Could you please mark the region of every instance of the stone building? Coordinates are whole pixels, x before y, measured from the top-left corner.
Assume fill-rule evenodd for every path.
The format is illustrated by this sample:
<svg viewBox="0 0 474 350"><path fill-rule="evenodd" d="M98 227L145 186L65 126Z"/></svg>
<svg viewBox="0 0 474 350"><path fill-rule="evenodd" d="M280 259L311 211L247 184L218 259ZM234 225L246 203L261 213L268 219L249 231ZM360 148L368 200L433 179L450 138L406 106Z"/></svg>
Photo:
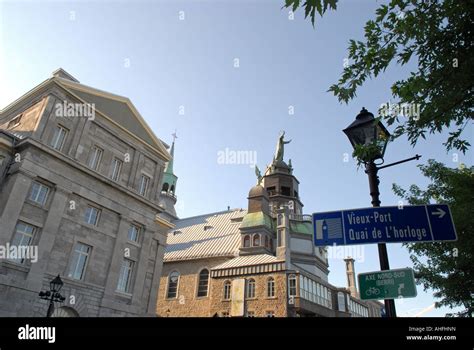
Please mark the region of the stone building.
<svg viewBox="0 0 474 350"><path fill-rule="evenodd" d="M271 317L319 316L326 317L357 317L380 316L380 306L359 300L352 289L334 287L328 281L328 264L326 248L313 246L311 215L303 215L303 204L299 195L299 182L293 174L291 160L287 163L283 161L285 140L282 134L279 140L273 160L262 175L256 167L257 185L251 188L248 195L248 208L231 210L174 220L175 227L169 231L160 286L158 292L157 315L164 317L200 316Z"/></svg>
<svg viewBox="0 0 474 350"><path fill-rule="evenodd" d="M155 316L157 291L160 280L166 233L173 225L158 215L165 211L160 205L161 187L165 165L171 158L166 145L155 136L129 99L83 85L64 70L59 69L48 79L3 109L0 114L0 254L0 316L45 316L48 303L38 297L38 291L49 290L49 282L59 274L64 283L61 293L66 299L62 306L55 311L54 316ZM27 247L30 254L14 255L14 247Z"/></svg>

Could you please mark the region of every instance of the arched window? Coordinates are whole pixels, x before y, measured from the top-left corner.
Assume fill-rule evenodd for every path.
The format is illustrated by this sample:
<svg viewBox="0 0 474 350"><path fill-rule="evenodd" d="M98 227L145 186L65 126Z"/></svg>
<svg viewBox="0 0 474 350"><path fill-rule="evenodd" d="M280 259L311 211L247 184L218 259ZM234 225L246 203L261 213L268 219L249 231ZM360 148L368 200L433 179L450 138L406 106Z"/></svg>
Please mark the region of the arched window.
<svg viewBox="0 0 474 350"><path fill-rule="evenodd" d="M205 297L208 295L209 275L209 270L205 269L203 269L199 274L198 289L197 296L200 297Z"/></svg>
<svg viewBox="0 0 474 350"><path fill-rule="evenodd" d="M253 246L257 247L260 246L260 234L255 234L253 237Z"/></svg>
<svg viewBox="0 0 474 350"><path fill-rule="evenodd" d="M275 296L275 281L273 277L269 277L267 280L267 297L269 297L270 298Z"/></svg>
<svg viewBox="0 0 474 350"><path fill-rule="evenodd" d="M246 290L246 298L255 298L255 281L254 279L250 279L247 281Z"/></svg>
<svg viewBox="0 0 474 350"><path fill-rule="evenodd" d="M175 189L175 186L173 185L171 185L170 190L170 192L174 193Z"/></svg>
<svg viewBox="0 0 474 350"><path fill-rule="evenodd" d="M245 235L243 245L245 247L250 247L250 237L249 235Z"/></svg>
<svg viewBox="0 0 474 350"><path fill-rule="evenodd" d="M162 187L162 191L167 192L169 188L169 184L168 183L164 183Z"/></svg>
<svg viewBox="0 0 474 350"><path fill-rule="evenodd" d="M231 296L231 282L229 281L225 281L224 284L223 299L226 300L230 300Z"/></svg>
<svg viewBox="0 0 474 350"><path fill-rule="evenodd" d="M179 277L179 273L176 271L174 271L170 273L168 279L167 298L176 298L177 296L178 287Z"/></svg>

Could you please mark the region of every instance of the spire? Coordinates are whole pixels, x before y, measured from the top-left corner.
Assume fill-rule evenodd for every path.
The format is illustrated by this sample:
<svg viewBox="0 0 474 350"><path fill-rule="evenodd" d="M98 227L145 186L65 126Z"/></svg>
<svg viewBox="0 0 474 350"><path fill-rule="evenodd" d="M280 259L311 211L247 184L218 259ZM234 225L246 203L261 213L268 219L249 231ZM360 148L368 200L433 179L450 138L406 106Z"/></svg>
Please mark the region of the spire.
<svg viewBox="0 0 474 350"><path fill-rule="evenodd" d="M175 141L177 137L176 132L172 134L173 138L172 145L170 151L171 158L169 162L165 165L162 182L160 196L160 205L165 210L163 214L164 218L170 221L177 219L176 211L174 207L176 203L177 199L176 194L176 186L178 178L174 173L173 169L174 161L174 153Z"/></svg>

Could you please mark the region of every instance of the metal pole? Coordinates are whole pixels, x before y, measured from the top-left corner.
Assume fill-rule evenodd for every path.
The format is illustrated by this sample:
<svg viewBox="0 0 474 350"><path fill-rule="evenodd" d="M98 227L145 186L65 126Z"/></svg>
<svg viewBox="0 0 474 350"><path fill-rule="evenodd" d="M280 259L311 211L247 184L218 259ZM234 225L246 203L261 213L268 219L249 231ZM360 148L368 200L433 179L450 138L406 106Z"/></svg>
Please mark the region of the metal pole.
<svg viewBox="0 0 474 350"><path fill-rule="evenodd" d="M47 316L45 317L51 317L52 313L53 315L54 309L54 304L53 300L54 294L53 292L51 295L51 297L49 305L47 312Z"/></svg>
<svg viewBox="0 0 474 350"><path fill-rule="evenodd" d="M372 200L371 202L373 207L380 207L379 190L379 186L378 169L373 160L366 165L366 172L369 179L369 183L370 193ZM390 270L386 244L381 243L378 244L378 249L380 265L381 270ZM396 317L396 313L395 304L393 299L384 299L385 309L387 317Z"/></svg>

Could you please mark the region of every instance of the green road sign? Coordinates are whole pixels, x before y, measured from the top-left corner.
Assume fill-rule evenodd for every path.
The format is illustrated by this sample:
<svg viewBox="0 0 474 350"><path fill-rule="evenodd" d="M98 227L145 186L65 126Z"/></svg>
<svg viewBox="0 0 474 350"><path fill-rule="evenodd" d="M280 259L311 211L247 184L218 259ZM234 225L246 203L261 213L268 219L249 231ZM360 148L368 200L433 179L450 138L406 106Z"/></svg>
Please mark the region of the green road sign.
<svg viewBox="0 0 474 350"><path fill-rule="evenodd" d="M362 273L358 275L360 294L360 298L363 300L380 299L395 299L401 297L406 298L416 297L417 293L415 283L413 270L409 268L400 269L381 271L366 273Z"/></svg>

